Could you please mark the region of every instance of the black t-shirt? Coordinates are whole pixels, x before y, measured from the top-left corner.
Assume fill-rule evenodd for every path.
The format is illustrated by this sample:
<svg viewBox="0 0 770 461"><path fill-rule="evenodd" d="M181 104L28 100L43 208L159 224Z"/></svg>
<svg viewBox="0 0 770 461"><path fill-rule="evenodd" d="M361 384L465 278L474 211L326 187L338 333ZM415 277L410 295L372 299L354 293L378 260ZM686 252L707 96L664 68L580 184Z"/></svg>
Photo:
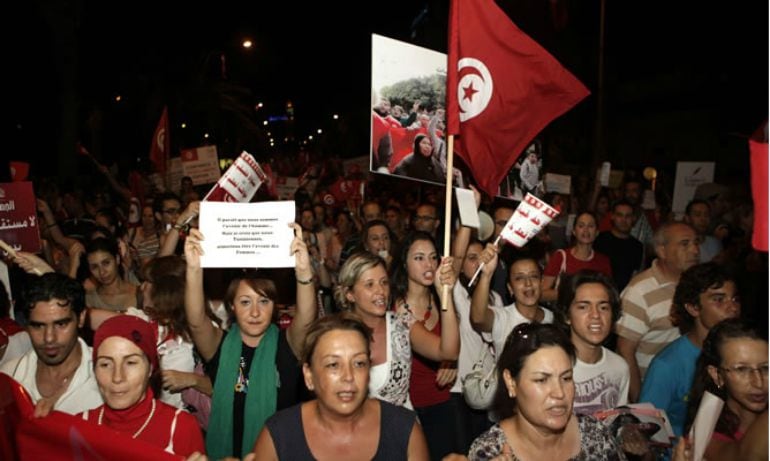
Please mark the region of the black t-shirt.
<svg viewBox="0 0 770 461"><path fill-rule="evenodd" d="M276 366L274 372L278 374L277 411L286 408L311 398L311 394L305 386L299 362L293 353L287 339L286 331L282 329L279 333L275 362ZM248 387L247 383L251 365L256 348L247 345L242 343L241 359L242 376L246 378L244 382L240 376L234 390L233 413L233 455L240 458L244 424L244 411ZM206 373L210 378L213 386L216 380L221 350L226 334L225 332L214 356L204 367Z"/></svg>
<svg viewBox="0 0 770 461"><path fill-rule="evenodd" d="M624 239L616 237L611 231L604 231L599 234L595 241L593 246L595 250L605 255L609 258L612 270L612 275L618 292L621 292L629 282L635 271L640 270L642 262L643 250L643 244L635 238L630 236Z"/></svg>

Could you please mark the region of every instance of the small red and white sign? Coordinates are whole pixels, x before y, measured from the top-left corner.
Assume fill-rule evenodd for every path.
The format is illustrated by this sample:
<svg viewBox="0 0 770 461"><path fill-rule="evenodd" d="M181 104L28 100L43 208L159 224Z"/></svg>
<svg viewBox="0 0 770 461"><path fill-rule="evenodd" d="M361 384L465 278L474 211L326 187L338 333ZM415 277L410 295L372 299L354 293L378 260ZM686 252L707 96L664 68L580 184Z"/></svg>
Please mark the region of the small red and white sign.
<svg viewBox="0 0 770 461"><path fill-rule="evenodd" d="M205 201L228 202L236 202L245 203L251 200L259 188L268 178L256 160L248 153L245 150L233 163L217 182L204 199Z"/></svg>
<svg viewBox="0 0 770 461"><path fill-rule="evenodd" d="M523 247L526 243L537 235L548 223L559 215L559 211L553 208L545 202L533 195L528 193L516 209L501 233L501 238L513 245L517 247Z"/></svg>

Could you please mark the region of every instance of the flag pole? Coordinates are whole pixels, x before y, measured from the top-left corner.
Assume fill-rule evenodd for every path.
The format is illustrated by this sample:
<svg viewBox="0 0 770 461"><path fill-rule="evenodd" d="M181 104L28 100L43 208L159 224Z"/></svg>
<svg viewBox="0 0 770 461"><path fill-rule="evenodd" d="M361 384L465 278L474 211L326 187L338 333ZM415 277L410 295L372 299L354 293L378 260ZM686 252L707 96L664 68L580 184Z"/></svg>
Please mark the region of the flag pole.
<svg viewBox="0 0 770 461"><path fill-rule="evenodd" d="M454 135L449 135L448 138L446 165L447 165L446 172L445 205L445 216L444 235L443 256L450 256L451 221L453 176L453 157ZM444 285L441 294L441 310L447 310L447 300L450 294L448 285Z"/></svg>

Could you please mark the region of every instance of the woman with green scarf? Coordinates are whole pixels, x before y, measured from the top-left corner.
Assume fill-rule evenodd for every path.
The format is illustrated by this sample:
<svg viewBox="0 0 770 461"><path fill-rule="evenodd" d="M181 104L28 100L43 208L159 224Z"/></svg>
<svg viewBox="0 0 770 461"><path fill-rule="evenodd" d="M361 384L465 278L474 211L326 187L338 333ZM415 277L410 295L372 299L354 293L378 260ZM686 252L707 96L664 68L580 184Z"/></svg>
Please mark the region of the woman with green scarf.
<svg viewBox="0 0 770 461"><path fill-rule="evenodd" d="M303 389L299 360L307 326L316 318L316 303L313 273L307 248L303 240L301 228L297 224L291 223L296 235L291 244L291 252L295 255L296 295L296 313L289 328L280 332L274 322L276 289L272 280L253 278L238 278L231 282L224 299L226 305L232 311L233 321L229 330L224 331L215 326L207 315L203 287L203 271L200 264L202 234L193 228L185 243L185 255L187 262L185 305L188 322L194 343L205 364L206 371L213 383L212 405L206 441L207 454L211 460L234 456L240 458L242 454L250 452L266 420L278 410L298 403Z"/></svg>

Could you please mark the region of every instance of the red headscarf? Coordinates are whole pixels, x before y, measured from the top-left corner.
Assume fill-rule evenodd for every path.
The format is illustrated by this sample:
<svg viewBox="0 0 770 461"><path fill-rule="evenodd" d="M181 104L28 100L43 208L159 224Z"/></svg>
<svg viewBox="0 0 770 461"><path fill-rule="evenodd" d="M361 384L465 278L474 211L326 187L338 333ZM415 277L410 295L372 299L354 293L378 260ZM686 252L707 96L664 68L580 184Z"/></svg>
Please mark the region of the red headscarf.
<svg viewBox="0 0 770 461"><path fill-rule="evenodd" d="M97 352L100 345L104 340L110 337L116 336L124 338L132 342L143 351L155 371L158 367L157 342L157 329L152 327L152 325L138 317L130 315L120 315L110 318L102 323L95 333L94 337L93 354L93 361L96 362L97 358Z"/></svg>

